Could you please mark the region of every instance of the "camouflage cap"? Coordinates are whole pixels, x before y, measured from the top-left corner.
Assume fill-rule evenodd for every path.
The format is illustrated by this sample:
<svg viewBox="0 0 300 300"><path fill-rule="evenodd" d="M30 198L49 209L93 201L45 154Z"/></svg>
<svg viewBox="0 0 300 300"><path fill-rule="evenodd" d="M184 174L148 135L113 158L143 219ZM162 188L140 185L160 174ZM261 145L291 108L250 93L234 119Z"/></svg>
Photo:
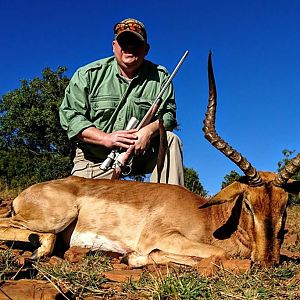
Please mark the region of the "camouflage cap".
<svg viewBox="0 0 300 300"><path fill-rule="evenodd" d="M114 31L115 39L116 39L122 34L126 32L129 32L134 34L142 41L146 43L147 43L147 35L145 27L143 23L135 19L131 18L128 18L118 23L114 26Z"/></svg>

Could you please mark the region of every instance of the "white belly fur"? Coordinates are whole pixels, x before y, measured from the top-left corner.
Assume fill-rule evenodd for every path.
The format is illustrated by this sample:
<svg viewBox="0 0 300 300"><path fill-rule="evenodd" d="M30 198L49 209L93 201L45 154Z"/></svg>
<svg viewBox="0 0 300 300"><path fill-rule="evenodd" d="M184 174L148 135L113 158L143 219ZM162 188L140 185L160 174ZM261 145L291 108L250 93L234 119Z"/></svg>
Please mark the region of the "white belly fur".
<svg viewBox="0 0 300 300"><path fill-rule="evenodd" d="M107 237L90 232L78 232L74 231L71 237L70 244L70 246L76 246L90 248L91 250L95 250L110 251L125 254L129 251L128 247L127 249L123 246L119 242L108 239Z"/></svg>

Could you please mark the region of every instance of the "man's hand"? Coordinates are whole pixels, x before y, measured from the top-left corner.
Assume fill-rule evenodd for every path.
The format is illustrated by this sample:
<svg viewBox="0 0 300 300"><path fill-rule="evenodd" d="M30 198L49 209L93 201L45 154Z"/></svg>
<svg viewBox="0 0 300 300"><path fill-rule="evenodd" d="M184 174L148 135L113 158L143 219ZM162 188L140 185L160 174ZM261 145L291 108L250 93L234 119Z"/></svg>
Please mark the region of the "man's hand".
<svg viewBox="0 0 300 300"><path fill-rule="evenodd" d="M137 129L133 129L129 130L122 130L113 132L109 134L108 133L103 145L110 149L115 148L120 148L127 149L132 145L134 145L136 140L139 138L134 135L137 133Z"/></svg>
<svg viewBox="0 0 300 300"><path fill-rule="evenodd" d="M121 130L110 133L106 133L94 127L90 127L83 130L79 135L78 133L78 138L85 142L98 145L104 146L110 149L117 148L122 148L126 150L131 146L134 145L138 137L135 136L137 129L125 130Z"/></svg>
<svg viewBox="0 0 300 300"><path fill-rule="evenodd" d="M137 155L141 153L142 153L148 149L151 139L158 133L159 125L158 121L154 121L156 122L151 123L144 127L139 130L138 132L134 133L134 136L138 138L137 139L134 144L135 151L133 152Z"/></svg>
<svg viewBox="0 0 300 300"><path fill-rule="evenodd" d="M110 149L117 148L121 148L125 150L129 149L130 146L134 146L134 154L139 154L144 152L149 146L151 140L154 136L158 134L159 130L159 124L158 120L157 120L140 129L139 132L137 129L125 130L121 130L110 133L106 133L94 127L87 128L78 134L78 138L85 142L98 145L104 146Z"/></svg>

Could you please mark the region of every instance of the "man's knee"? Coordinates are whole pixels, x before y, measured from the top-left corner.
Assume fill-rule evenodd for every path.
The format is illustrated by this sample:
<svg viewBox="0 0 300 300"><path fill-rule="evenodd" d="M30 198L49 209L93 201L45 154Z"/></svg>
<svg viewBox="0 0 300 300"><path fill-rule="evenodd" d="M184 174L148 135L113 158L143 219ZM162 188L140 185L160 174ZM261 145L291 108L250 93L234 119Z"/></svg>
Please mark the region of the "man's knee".
<svg viewBox="0 0 300 300"><path fill-rule="evenodd" d="M168 147L173 147L171 146L182 149L182 142L180 138L175 134L173 132L167 131L167 135Z"/></svg>
<svg viewBox="0 0 300 300"><path fill-rule="evenodd" d="M175 140L180 142L181 144L181 141L179 137L174 133L170 131L166 131L168 141L169 139L171 140Z"/></svg>

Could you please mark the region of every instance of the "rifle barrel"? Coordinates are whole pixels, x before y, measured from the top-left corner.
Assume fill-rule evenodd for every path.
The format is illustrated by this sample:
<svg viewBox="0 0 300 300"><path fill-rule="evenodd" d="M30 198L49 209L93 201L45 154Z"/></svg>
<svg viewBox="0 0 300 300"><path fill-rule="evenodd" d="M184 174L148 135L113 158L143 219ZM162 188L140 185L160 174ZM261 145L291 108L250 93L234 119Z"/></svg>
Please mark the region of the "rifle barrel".
<svg viewBox="0 0 300 300"><path fill-rule="evenodd" d="M145 121L148 119L150 114L153 113L153 109L156 105L159 106L160 104L161 98L163 94L169 85L176 74L178 70L181 66L186 58L189 52L187 49L184 54L176 66L173 71L170 75L168 79L162 87L162 88L157 96L155 100L146 114L139 124L137 128L140 129L144 126Z"/></svg>

